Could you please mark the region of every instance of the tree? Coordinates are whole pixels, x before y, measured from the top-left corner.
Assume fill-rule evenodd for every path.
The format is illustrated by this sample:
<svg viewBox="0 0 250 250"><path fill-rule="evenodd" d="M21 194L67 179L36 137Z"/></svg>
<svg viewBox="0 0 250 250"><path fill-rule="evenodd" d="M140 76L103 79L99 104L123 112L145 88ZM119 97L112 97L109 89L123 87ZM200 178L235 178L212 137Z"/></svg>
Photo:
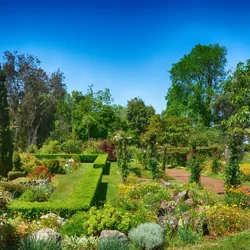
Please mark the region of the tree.
<svg viewBox="0 0 250 250"><path fill-rule="evenodd" d="M232 186L236 187L241 184L239 165L243 152L243 142L246 134L249 134L250 110L250 60L247 60L246 64L240 62L237 66L235 71L229 78L225 86L225 90L231 93L231 102L236 108L236 113L232 116L225 122L227 126L228 140L228 162L226 170L226 186Z"/></svg>
<svg viewBox="0 0 250 250"><path fill-rule="evenodd" d="M9 95L8 99L10 108L11 126L13 128L15 145L24 149L29 146L36 143L38 138L41 144L46 139L53 128L55 112L58 104L61 99L63 99L66 92L66 87L64 83L64 76L59 70L51 75L47 74L40 66L40 61L35 57L31 55L23 55L25 54L18 55L17 52L12 53L7 50L4 54L4 62L3 67L7 77L6 85Z"/></svg>
<svg viewBox="0 0 250 250"><path fill-rule="evenodd" d="M150 118L154 115L155 111L153 107L151 106L146 106L143 100L137 97L130 100L127 105L126 116L128 123L128 128L133 131L136 137L139 137L139 135L145 132L149 124Z"/></svg>
<svg viewBox="0 0 250 250"><path fill-rule="evenodd" d="M200 122L209 127L213 121L213 114L210 105L215 94L221 91L226 73L225 72L226 57L227 51L225 47L222 47L217 44L207 46L198 44L193 48L189 54L185 55L179 62L172 65L170 72L172 83L172 85L167 94L166 99L167 101L166 114L172 116L185 117L187 116L193 118L195 122Z"/></svg>
<svg viewBox="0 0 250 250"><path fill-rule="evenodd" d="M0 175L7 177L7 173L12 170L12 160L13 148L11 135L10 128L9 109L7 99L7 90L5 85L6 83L6 75L5 75L0 66Z"/></svg>

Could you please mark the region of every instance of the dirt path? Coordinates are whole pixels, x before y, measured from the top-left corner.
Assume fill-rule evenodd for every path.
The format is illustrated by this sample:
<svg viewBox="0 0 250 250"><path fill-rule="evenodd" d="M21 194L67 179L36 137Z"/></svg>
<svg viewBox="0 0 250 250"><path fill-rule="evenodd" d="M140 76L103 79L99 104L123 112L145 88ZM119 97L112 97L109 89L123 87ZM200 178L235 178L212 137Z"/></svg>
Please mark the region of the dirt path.
<svg viewBox="0 0 250 250"><path fill-rule="evenodd" d="M223 194L224 192L224 182L221 180L216 179L208 177L201 176L201 184L204 185L205 188L219 194ZM186 182L187 183L189 178L189 174L187 171L178 169L166 169L167 174L168 174L177 180L182 182Z"/></svg>

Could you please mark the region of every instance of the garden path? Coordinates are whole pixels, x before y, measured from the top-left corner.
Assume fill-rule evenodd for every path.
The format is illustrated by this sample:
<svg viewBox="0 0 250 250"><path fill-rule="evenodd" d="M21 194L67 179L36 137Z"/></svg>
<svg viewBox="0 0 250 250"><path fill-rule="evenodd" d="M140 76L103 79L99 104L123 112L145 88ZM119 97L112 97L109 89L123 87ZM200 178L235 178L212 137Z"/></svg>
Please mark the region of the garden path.
<svg viewBox="0 0 250 250"><path fill-rule="evenodd" d="M201 177L201 183L205 188L218 194L223 194L224 192L224 182L221 180L216 179L208 177L202 176ZM189 176L190 175L187 171L179 169L166 169L167 174L171 176L177 180L183 182L188 182Z"/></svg>

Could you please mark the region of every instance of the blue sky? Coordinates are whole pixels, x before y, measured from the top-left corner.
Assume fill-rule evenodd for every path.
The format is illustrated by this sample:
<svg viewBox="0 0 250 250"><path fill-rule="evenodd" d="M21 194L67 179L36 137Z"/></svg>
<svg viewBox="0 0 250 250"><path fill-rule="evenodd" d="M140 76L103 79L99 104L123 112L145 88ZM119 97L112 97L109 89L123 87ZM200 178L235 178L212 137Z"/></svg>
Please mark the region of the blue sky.
<svg viewBox="0 0 250 250"><path fill-rule="evenodd" d="M202 0L175 0L170 1L156 0L122 0L105 1L101 0L77 1L29 0L0 0L1 33L0 46L0 58L6 50L12 51L16 50L20 53L28 53L38 57L42 62L41 66L48 72L55 72L58 68L64 73L68 91L77 90L85 93L89 85L94 84L94 91L103 90L108 87L116 103L125 106L128 100L138 96L143 99L147 105L152 105L158 113L165 109L166 104L165 96L171 84L168 71L173 63L177 62L197 44L211 44L218 43L228 49L228 69L234 68L239 61L245 61L250 58L250 2L239 0L224 1Z"/></svg>

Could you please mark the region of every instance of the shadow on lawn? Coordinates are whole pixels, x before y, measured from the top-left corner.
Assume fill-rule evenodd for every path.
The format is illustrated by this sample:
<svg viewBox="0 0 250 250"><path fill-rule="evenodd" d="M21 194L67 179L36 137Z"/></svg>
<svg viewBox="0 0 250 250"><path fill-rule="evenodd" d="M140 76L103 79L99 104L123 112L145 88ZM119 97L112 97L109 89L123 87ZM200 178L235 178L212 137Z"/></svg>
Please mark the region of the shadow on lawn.
<svg viewBox="0 0 250 250"><path fill-rule="evenodd" d="M110 175L110 169L111 163L107 163L105 167L103 169L103 174L101 175Z"/></svg>
<svg viewBox="0 0 250 250"><path fill-rule="evenodd" d="M109 183L104 183L102 182L99 187L99 188L96 200L96 205L97 207L102 206L103 206L103 205L106 201L107 192L108 184Z"/></svg>

